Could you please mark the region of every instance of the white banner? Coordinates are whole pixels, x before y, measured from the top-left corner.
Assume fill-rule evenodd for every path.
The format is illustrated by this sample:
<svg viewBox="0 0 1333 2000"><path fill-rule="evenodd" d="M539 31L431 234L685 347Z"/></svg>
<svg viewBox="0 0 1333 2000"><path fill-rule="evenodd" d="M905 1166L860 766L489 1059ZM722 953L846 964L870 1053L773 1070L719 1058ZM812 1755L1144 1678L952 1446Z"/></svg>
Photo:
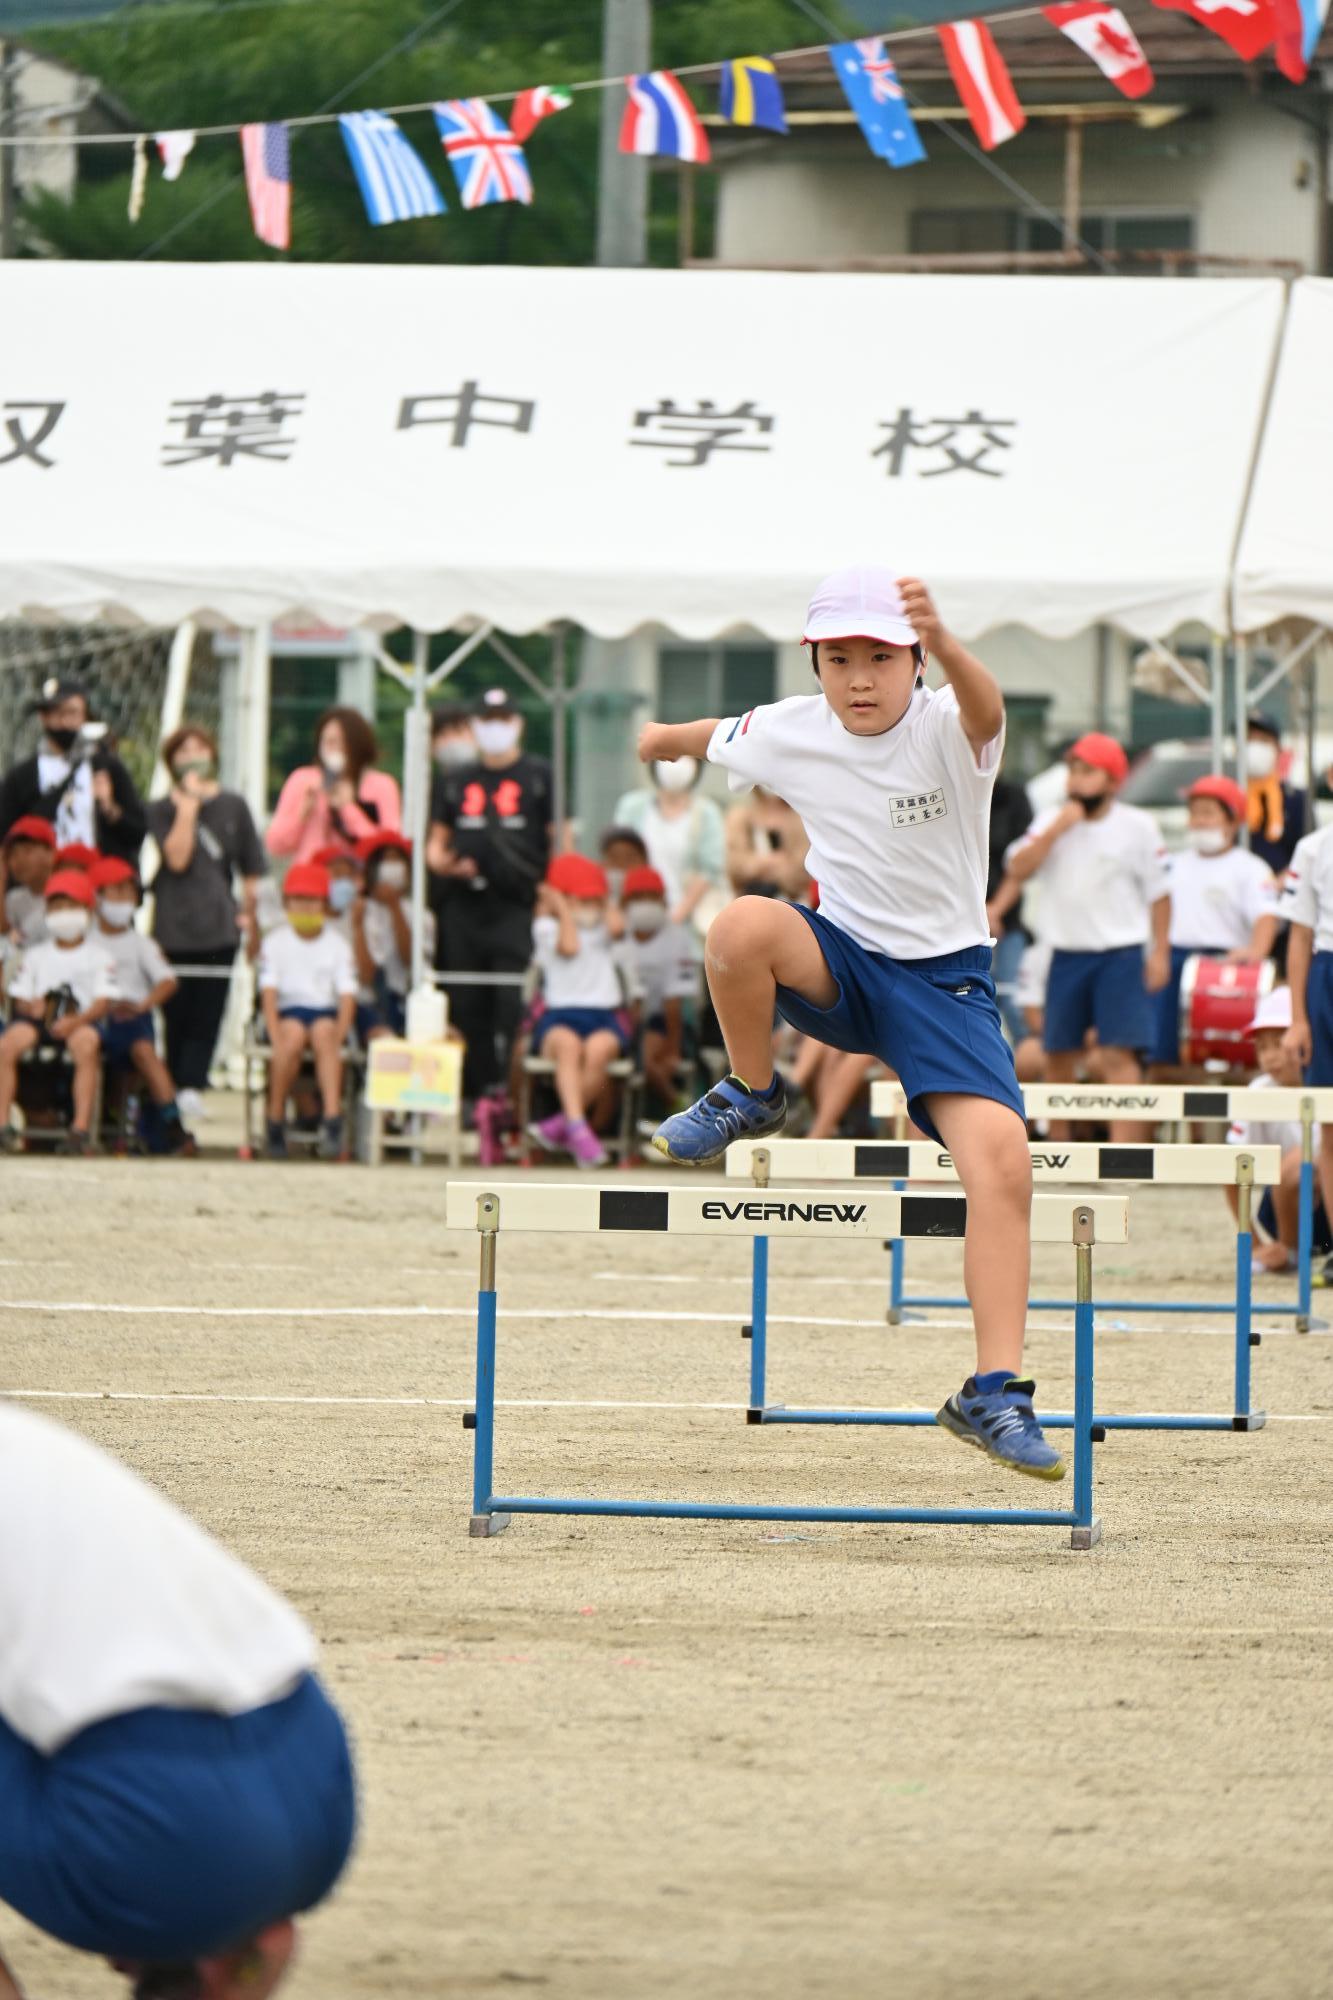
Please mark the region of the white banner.
<svg viewBox="0 0 1333 2000"><path fill-rule="evenodd" d="M607 637L656 621L697 640L748 626L776 640L798 637L810 583L840 563L875 559L934 583L946 618L966 637L1009 622L1061 637L1103 620L1139 635L1164 635L1187 619L1223 625L1230 559L1283 297L1277 281L684 273L512 268L97 264L32 261L6 265L0 375L0 615L133 616L165 625L191 614L248 625L288 616L441 630L474 616L519 633L563 617Z"/></svg>

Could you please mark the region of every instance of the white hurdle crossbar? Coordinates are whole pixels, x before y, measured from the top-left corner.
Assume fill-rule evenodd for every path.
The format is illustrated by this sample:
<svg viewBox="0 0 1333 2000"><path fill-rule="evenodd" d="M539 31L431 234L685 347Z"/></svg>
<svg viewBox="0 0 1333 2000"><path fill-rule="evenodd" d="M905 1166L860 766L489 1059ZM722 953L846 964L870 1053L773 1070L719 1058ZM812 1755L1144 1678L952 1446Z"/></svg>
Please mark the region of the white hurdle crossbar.
<svg viewBox="0 0 1333 2000"><path fill-rule="evenodd" d="M1034 1177L1039 1183L1146 1182L1201 1186L1235 1186L1237 1195L1235 1357L1232 1411L1225 1413L1097 1413L1094 1422L1099 1433L1109 1429L1254 1430L1264 1427L1264 1412L1251 1409L1251 1349L1260 1338L1252 1332L1252 1192L1255 1185L1275 1185L1281 1176L1281 1149L1275 1145L1245 1149L1222 1144L1138 1146L1045 1142L1030 1144ZM933 1141L866 1142L841 1139L806 1140L777 1138L736 1142L727 1150L727 1178L746 1180L771 1195L770 1180L793 1176L813 1181L862 1184L866 1180L957 1182L957 1170L950 1155ZM768 1254L766 1241L756 1237L753 1252L750 1319L742 1333L751 1342L748 1423L914 1424L930 1420L924 1413L903 1410L805 1409L767 1403ZM1040 1412L1042 1422L1053 1428L1072 1424L1072 1412ZM892 1325L905 1317L900 1289L892 1291L888 1317ZM969 1307L967 1298L926 1298L912 1303ZM891 1252L899 1249L902 1237L889 1239Z"/></svg>
<svg viewBox="0 0 1333 2000"><path fill-rule="evenodd" d="M494 1493L495 1380L497 1339L496 1245L501 1228L535 1232L576 1233L643 1231L763 1241L772 1233L845 1240L897 1234L962 1237L966 1227L966 1200L961 1194L923 1194L866 1188L833 1196L820 1188L742 1193L707 1186L636 1189L578 1184L506 1184L498 1193L475 1181L446 1184L446 1228L475 1230L480 1239L475 1408L464 1420L474 1431L472 1535L490 1536L504 1529L515 1512L698 1519L1064 1526L1070 1529L1071 1547L1087 1550L1100 1538L1100 1524L1093 1512L1094 1351L1092 1297L1092 1248L1097 1241L1126 1241L1129 1205L1123 1196L1042 1196L1033 1201L1032 1234L1036 1240L1068 1242L1074 1249L1076 1270L1073 1442L1073 1504L1070 1509L763 1506L730 1503L505 1496Z"/></svg>
<svg viewBox="0 0 1333 2000"><path fill-rule="evenodd" d="M1333 1087L1308 1086L1255 1088L1233 1085L1114 1085L1065 1083L1022 1085L1027 1116L1071 1121L1114 1118L1153 1125L1184 1120L1299 1121L1301 1129L1297 1283L1296 1303L1264 1303L1264 1313L1295 1318L1297 1332L1308 1332L1316 1322L1312 1319L1314 1182L1314 1131L1316 1123L1333 1121ZM1237 1302L1228 1301L1116 1301L1103 1309L1125 1312L1233 1312ZM900 1082L887 1080L871 1084L870 1103L872 1117L901 1120L907 1116L907 1099ZM899 1251L893 1258L892 1284L899 1305L905 1261Z"/></svg>

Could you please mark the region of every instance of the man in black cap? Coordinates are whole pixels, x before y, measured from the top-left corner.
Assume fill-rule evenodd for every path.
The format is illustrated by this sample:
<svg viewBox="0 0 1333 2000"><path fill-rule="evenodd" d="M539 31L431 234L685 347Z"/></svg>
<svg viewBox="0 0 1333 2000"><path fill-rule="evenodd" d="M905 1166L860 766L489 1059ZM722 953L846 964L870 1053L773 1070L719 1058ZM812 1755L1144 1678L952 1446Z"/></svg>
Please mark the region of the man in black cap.
<svg viewBox="0 0 1333 2000"><path fill-rule="evenodd" d="M553 782L549 762L522 750L523 718L505 690L496 687L484 693L472 711L476 761L454 769L438 769L433 784L427 865L444 887L438 960L440 970L524 974L532 958L532 912L552 851ZM522 988L513 983L501 986L468 985L449 988L451 1019L467 1042L464 1096L475 1101L507 1074L510 1045L522 1014Z"/></svg>
<svg viewBox="0 0 1333 2000"><path fill-rule="evenodd" d="M89 740L90 707L86 690L74 681L52 678L45 682L34 708L42 721L43 741L37 753L14 764L0 779L0 842L17 819L32 814L53 823L58 847L81 843L136 866L146 830L144 807L129 772L119 758L99 741Z"/></svg>
<svg viewBox="0 0 1333 2000"><path fill-rule="evenodd" d="M1304 789L1293 788L1280 778L1281 746L1280 728L1275 719L1264 713L1253 713L1247 720L1246 770L1251 850L1280 878L1290 865L1295 846L1306 834L1307 795Z"/></svg>

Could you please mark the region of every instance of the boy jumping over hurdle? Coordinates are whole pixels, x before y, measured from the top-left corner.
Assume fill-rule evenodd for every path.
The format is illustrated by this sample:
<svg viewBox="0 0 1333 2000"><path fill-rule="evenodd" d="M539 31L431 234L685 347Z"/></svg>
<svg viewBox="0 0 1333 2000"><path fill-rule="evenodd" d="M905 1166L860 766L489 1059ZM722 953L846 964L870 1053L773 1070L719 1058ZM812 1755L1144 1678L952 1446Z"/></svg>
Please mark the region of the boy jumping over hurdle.
<svg viewBox="0 0 1333 2000"><path fill-rule="evenodd" d="M698 1166L718 1160L733 1141L776 1133L786 1120L785 1094L770 1057L774 1010L801 1032L839 1049L879 1057L902 1078L913 1120L951 1152L969 1204L964 1276L976 1328L977 1370L937 1413L941 1426L1016 1471L1051 1480L1064 1477L1065 1463L1044 1438L1033 1412L1034 1383L1021 1377L1029 1270L1031 1175L1023 1104L996 1003L985 905L990 795L1003 748L1005 713L997 681L943 625L925 584L874 566L838 571L818 585L804 629L820 691L719 720L644 726L637 749L643 762L706 757L728 769L733 790L760 783L792 804L810 835L808 870L821 889L818 912L753 895L740 897L719 914L707 935L705 969L733 1068L720 1084L660 1126L653 1142L668 1158ZM931 692L922 685L927 653L942 670L947 687Z"/></svg>

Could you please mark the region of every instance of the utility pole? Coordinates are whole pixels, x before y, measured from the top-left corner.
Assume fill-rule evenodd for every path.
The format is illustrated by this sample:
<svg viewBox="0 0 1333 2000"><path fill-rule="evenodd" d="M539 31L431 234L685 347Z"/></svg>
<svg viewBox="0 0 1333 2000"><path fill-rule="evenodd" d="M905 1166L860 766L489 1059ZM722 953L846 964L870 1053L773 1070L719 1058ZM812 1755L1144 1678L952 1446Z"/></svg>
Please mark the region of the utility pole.
<svg viewBox="0 0 1333 2000"><path fill-rule="evenodd" d="M15 254L15 147L5 144L0 147L0 257L7 258ZM15 48L8 40L0 42L0 135L7 139L14 134L17 124L15 112Z"/></svg>
<svg viewBox="0 0 1333 2000"><path fill-rule="evenodd" d="M596 261L600 267L643 267L646 254L649 160L619 153L619 134L624 108L623 91L613 85L602 91L599 163ZM651 69L651 0L603 0L602 75L619 78Z"/></svg>

